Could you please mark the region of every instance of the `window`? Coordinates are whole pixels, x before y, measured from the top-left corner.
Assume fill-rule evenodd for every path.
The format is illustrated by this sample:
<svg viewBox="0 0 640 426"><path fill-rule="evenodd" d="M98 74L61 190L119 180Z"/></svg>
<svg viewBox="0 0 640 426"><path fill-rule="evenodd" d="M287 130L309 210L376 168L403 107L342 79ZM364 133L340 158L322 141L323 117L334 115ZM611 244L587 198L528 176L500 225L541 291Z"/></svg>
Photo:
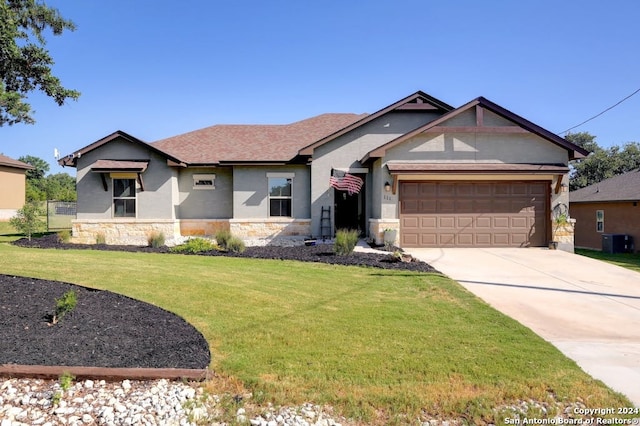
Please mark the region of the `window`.
<svg viewBox="0 0 640 426"><path fill-rule="evenodd" d="M596 231L599 232L604 232L604 211L602 210L597 210L596 213Z"/></svg>
<svg viewBox="0 0 640 426"><path fill-rule="evenodd" d="M113 179L113 217L136 217L136 179Z"/></svg>
<svg viewBox="0 0 640 426"><path fill-rule="evenodd" d="M193 189L200 189L211 190L215 189L215 174L193 174Z"/></svg>
<svg viewBox="0 0 640 426"><path fill-rule="evenodd" d="M280 216L283 217L292 217L292 177L278 176L268 176L269 192L269 216L274 217Z"/></svg>

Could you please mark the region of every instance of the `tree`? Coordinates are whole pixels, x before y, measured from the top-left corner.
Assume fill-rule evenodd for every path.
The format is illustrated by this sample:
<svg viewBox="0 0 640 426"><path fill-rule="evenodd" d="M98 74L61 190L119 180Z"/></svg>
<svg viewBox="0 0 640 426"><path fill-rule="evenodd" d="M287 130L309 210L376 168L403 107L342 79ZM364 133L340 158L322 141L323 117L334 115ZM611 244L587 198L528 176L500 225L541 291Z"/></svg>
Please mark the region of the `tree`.
<svg viewBox="0 0 640 426"><path fill-rule="evenodd" d="M58 78L52 75L51 67L55 62L44 47L46 43L43 33L48 29L56 36L60 35L66 30L75 31L75 25L72 21L64 19L56 9L48 7L40 0L0 0L0 126L21 123L34 124L30 105L25 100L29 92L39 89L61 106L68 99L77 99L81 94L77 91L64 88Z"/></svg>
<svg viewBox="0 0 640 426"><path fill-rule="evenodd" d="M12 226L27 236L28 240L31 241L32 234L44 230L46 226L45 222L40 217L46 214L46 213L38 202L27 202L24 207L18 210L16 215L9 220L11 226Z"/></svg>
<svg viewBox="0 0 640 426"><path fill-rule="evenodd" d="M47 176L46 181L46 199L50 200L74 202L77 200L76 181L73 177L66 173L59 173Z"/></svg>
<svg viewBox="0 0 640 426"><path fill-rule="evenodd" d="M595 142L595 137L587 132L566 135L565 139L586 149L591 152L586 158L574 160L571 165L572 168L570 178L570 190L578 189L626 172L640 168L640 143L634 142L629 142L622 147L614 145L607 149L601 147Z"/></svg>
<svg viewBox="0 0 640 426"><path fill-rule="evenodd" d="M50 167L47 161L35 156L28 155L17 158L18 160L28 164L35 168L26 171L26 197L27 201L43 201L47 199L45 176L49 170Z"/></svg>

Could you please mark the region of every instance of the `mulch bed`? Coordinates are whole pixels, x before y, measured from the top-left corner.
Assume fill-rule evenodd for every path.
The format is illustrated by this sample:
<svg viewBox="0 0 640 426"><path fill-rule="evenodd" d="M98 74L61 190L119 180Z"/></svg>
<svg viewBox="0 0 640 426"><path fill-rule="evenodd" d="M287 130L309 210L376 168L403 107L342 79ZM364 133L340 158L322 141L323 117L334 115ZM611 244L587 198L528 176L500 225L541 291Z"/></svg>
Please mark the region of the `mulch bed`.
<svg viewBox="0 0 640 426"><path fill-rule="evenodd" d="M107 291L96 290L67 283L4 275L0 275L0 364L44 365L48 366L65 365L122 368L164 368L205 369L210 363L211 358L208 344L200 332L177 315L152 305ZM328 243L313 246L291 247L248 247L243 253L209 252L200 255L307 261L423 272L437 272L428 264L420 261L402 262L395 261L390 254L355 252L348 256L336 256ZM149 247L69 244L60 242L57 235L52 234L40 238L16 240L16 246L41 248L108 250L167 253L168 247L153 248ZM49 324L56 300L69 290L74 290L77 295L77 307L54 326Z"/></svg>

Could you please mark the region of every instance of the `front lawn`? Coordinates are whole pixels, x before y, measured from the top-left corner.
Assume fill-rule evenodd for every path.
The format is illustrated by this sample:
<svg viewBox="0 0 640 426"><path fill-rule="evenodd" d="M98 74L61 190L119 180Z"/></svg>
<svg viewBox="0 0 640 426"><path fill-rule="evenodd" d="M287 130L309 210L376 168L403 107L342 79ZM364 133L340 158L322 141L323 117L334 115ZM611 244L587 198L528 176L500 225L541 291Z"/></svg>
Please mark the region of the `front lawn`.
<svg viewBox="0 0 640 426"><path fill-rule="evenodd" d="M582 401L589 407L628 406L629 402L580 370L577 365L527 328L497 312L450 279L432 274L288 261L81 250L24 249L0 243L0 273L66 281L121 293L162 307L184 317L202 332L212 348L212 369L232 382L238 380L253 393L252 403L298 404L305 401L333 405L343 414L370 423L412 423L423 415L439 415L445 418L467 418L473 425L502 420L503 415L491 412L494 407L523 400L550 401L550 395L562 402Z"/></svg>
<svg viewBox="0 0 640 426"><path fill-rule="evenodd" d="M640 272L640 253L614 253L612 254L594 250L582 249L577 249L574 251L578 254L588 257L604 261L638 272Z"/></svg>

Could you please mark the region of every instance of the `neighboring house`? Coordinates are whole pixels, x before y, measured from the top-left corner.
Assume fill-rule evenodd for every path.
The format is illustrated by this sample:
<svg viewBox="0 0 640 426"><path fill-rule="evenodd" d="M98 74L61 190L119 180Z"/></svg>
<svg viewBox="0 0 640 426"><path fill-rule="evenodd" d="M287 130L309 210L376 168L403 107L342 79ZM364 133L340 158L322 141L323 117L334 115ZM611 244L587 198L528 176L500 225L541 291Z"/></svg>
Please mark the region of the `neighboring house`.
<svg viewBox="0 0 640 426"><path fill-rule="evenodd" d="M16 214L17 210L23 207L25 203L26 187L26 171L34 168L30 165L25 163L0 154L0 221L7 221Z"/></svg>
<svg viewBox="0 0 640 426"><path fill-rule="evenodd" d="M338 228L360 229L361 234L382 243L384 229L398 230L396 243L403 247L546 246L551 239L551 208L559 203L568 204L568 161L586 155L583 149L481 97L457 108L419 91L372 114L324 114L287 125L217 125L148 144L120 130L59 160L61 165L77 167L78 213L72 229L75 242L93 243L97 233L103 233L109 243L146 244L148 233L162 230L170 244L183 235L214 235L217 229L226 229L246 240L332 236ZM335 189L347 180L363 183L350 192Z"/></svg>
<svg viewBox="0 0 640 426"><path fill-rule="evenodd" d="M636 252L640 241L640 170L635 170L602 181L574 191L570 192L570 206L571 216L576 219L575 234L575 247L602 250L602 234L619 234L630 235L633 239Z"/></svg>

